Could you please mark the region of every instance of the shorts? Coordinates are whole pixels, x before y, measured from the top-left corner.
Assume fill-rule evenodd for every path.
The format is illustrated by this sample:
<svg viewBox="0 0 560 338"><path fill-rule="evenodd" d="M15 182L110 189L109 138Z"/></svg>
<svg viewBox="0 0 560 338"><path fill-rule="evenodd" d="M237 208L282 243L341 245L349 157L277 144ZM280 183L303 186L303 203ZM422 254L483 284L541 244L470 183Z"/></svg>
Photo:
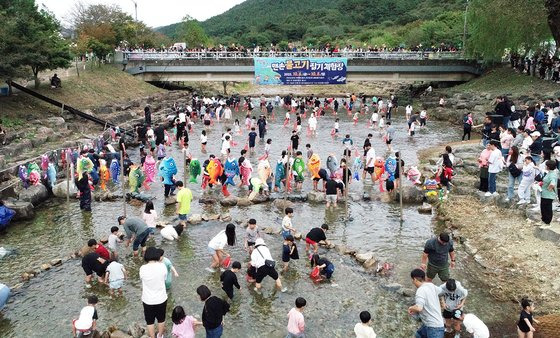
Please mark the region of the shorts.
<svg viewBox="0 0 560 338"><path fill-rule="evenodd" d="M263 279L267 276L270 276L275 282L278 278L278 274L275 268L272 268L265 265L263 265L256 270L256 278L255 276L256 283L261 283Z"/></svg>
<svg viewBox="0 0 560 338"><path fill-rule="evenodd" d="M450 275L449 269L449 265L444 266L446 267L441 267L430 264L428 264L426 274L427 278L434 279L436 275L438 275L441 281L445 282L449 279Z"/></svg>
<svg viewBox="0 0 560 338"><path fill-rule="evenodd" d="M365 168L365 171L371 174L374 173L375 167L369 167Z"/></svg>
<svg viewBox="0 0 560 338"><path fill-rule="evenodd" d="M115 289L113 290L120 289L121 289L124 283L125 282L121 279L113 281L108 282L110 283L109 284L110 289Z"/></svg>
<svg viewBox="0 0 560 338"><path fill-rule="evenodd" d="M281 234L282 234L283 239L286 239L288 235L289 236L291 234L290 230L282 230Z"/></svg>
<svg viewBox="0 0 560 338"><path fill-rule="evenodd" d="M448 319L453 319L454 317L454 313L457 309L452 311L444 310L443 310L442 314L443 318Z"/></svg>
<svg viewBox="0 0 560 338"><path fill-rule="evenodd" d="M93 272L95 272L98 277L102 277L105 275L106 269L105 271L106 265L103 266L103 269L95 270L88 266L83 266L82 264L82 267L84 271L87 276L93 275Z"/></svg>
<svg viewBox="0 0 560 338"><path fill-rule="evenodd" d="M326 195L326 201L329 203L336 203L337 201L337 195Z"/></svg>
<svg viewBox="0 0 560 338"><path fill-rule="evenodd" d="M394 181L386 180L386 190L390 191L393 190L394 190L395 184L394 186Z"/></svg>
<svg viewBox="0 0 560 338"><path fill-rule="evenodd" d="M186 214L179 214L178 216L179 220L187 221L188 219L188 215Z"/></svg>
<svg viewBox="0 0 560 338"><path fill-rule="evenodd" d="M312 245L317 245L317 242L314 241L306 237L305 241L306 241L307 244Z"/></svg>
<svg viewBox="0 0 560 338"><path fill-rule="evenodd" d="M300 177L298 174L296 177L295 175L295 182L302 182L304 181L304 177Z"/></svg>
<svg viewBox="0 0 560 338"><path fill-rule="evenodd" d="M388 145L392 143L392 139L388 139L387 141L386 139L386 144Z"/></svg>
<svg viewBox="0 0 560 338"><path fill-rule="evenodd" d="M410 134L410 136L414 136L415 135L415 131L411 131Z"/></svg>
<svg viewBox="0 0 560 338"><path fill-rule="evenodd" d="M247 245L249 247L254 247L255 246L255 242L249 242L248 240Z"/></svg>
<svg viewBox="0 0 560 338"><path fill-rule="evenodd" d="M217 251L209 246L207 248L209 253L212 255L214 255L216 252Z"/></svg>
<svg viewBox="0 0 560 338"><path fill-rule="evenodd" d="M145 320L147 325L154 325L156 318L159 324L165 322L166 312L166 306L167 300L162 303L154 305L150 305L143 303L144 313Z"/></svg>
<svg viewBox="0 0 560 338"><path fill-rule="evenodd" d="M140 246L143 248L146 246L146 241L148 238L151 232L151 229L149 228L142 233L136 237L133 243L133 251L137 251Z"/></svg>
<svg viewBox="0 0 560 338"><path fill-rule="evenodd" d="M210 126L211 122L210 120L204 120L204 125L206 126Z"/></svg>

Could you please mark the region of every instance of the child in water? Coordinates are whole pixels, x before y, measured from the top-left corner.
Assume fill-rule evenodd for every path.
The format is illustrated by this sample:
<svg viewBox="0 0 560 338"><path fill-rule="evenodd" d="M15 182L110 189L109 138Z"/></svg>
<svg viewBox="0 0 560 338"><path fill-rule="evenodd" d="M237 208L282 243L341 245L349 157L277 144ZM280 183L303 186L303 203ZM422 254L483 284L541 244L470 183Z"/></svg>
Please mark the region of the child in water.
<svg viewBox="0 0 560 338"><path fill-rule="evenodd" d="M202 130L200 138L201 140L201 151L204 153L206 153L206 148L207 140L206 131L204 130Z"/></svg>
<svg viewBox="0 0 560 338"><path fill-rule="evenodd" d="M353 123L355 127L358 124L359 112L356 112L353 117Z"/></svg>
<svg viewBox="0 0 560 338"><path fill-rule="evenodd" d="M195 338L195 327L198 325L202 325L203 323L197 320L192 316L187 316L182 306L177 306L173 309L172 316L173 327L172 330L172 337L191 338Z"/></svg>
<svg viewBox="0 0 560 338"><path fill-rule="evenodd" d="M234 130L236 134L241 135L241 131L240 124L238 119L235 119L234 126Z"/></svg>

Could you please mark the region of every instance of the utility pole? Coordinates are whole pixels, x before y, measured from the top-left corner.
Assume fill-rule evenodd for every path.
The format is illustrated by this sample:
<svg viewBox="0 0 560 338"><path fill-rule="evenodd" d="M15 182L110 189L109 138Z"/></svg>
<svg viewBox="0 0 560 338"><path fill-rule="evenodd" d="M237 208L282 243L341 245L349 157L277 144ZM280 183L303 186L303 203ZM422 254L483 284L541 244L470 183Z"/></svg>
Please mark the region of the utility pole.
<svg viewBox="0 0 560 338"><path fill-rule="evenodd" d="M468 14L469 0L466 0L466 5L464 17L464 25L463 40L462 45L463 43L462 50L462 55L464 58L466 51L466 42L467 24L467 18Z"/></svg>
<svg viewBox="0 0 560 338"><path fill-rule="evenodd" d="M134 3L135 11L135 21L138 21L137 12L137 1L133 0L130 0Z"/></svg>

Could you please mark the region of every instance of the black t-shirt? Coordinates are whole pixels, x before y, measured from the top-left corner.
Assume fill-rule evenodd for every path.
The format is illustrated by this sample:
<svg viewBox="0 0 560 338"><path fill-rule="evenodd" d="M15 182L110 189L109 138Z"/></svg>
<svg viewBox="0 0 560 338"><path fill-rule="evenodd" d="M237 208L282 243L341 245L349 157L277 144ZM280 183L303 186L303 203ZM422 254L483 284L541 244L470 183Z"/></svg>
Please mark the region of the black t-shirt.
<svg viewBox="0 0 560 338"><path fill-rule="evenodd" d="M325 267L332 263L328 260L324 258L319 258L317 261L317 266L320 266L325 265Z"/></svg>
<svg viewBox="0 0 560 338"><path fill-rule="evenodd" d="M108 262L102 263L98 260L100 257L98 253L92 252L85 255L82 259L82 267L87 275L91 275L95 271L98 276L102 276L105 272Z"/></svg>
<svg viewBox="0 0 560 338"><path fill-rule="evenodd" d="M238 282L236 274L230 270L227 270L222 273L220 277L220 281L222 282L222 287L226 292L230 292L233 291L233 286L234 286L240 290L240 286Z"/></svg>
<svg viewBox="0 0 560 338"><path fill-rule="evenodd" d="M529 327L526 323L524 319L527 318L531 324L532 326L533 322L533 317L531 313L528 313L524 310L522 310L520 314L520 318L517 325L522 332L530 332L530 328Z"/></svg>
<svg viewBox="0 0 560 338"><path fill-rule="evenodd" d="M328 174L326 170L322 168L321 168L318 173L319 177L325 181L329 180L328 179Z"/></svg>
<svg viewBox="0 0 560 338"><path fill-rule="evenodd" d="M312 228L308 233L306 236L306 238L308 238L313 241L318 243L318 242L326 240L326 236L323 230L323 229L316 227L318 228Z"/></svg>
<svg viewBox="0 0 560 338"><path fill-rule="evenodd" d="M301 116L298 116L296 117L297 125L301 125L302 121L301 120Z"/></svg>
<svg viewBox="0 0 560 338"><path fill-rule="evenodd" d="M369 138L366 138L364 142L363 148L365 149L367 146L371 146L371 142Z"/></svg>
<svg viewBox="0 0 560 338"><path fill-rule="evenodd" d="M158 144L163 143L165 136L165 132L163 127L161 126L159 126L154 129L154 133L156 140L156 144Z"/></svg>
<svg viewBox="0 0 560 338"><path fill-rule="evenodd" d="M336 181L332 180L328 180L326 183L326 195L336 195L337 193L338 184Z"/></svg>
<svg viewBox="0 0 560 338"><path fill-rule="evenodd" d="M215 296L210 296L206 301L203 309L202 318L203 326L208 330L214 329L220 326L222 322L224 315L229 312L230 306L227 302Z"/></svg>
<svg viewBox="0 0 560 338"><path fill-rule="evenodd" d="M292 135L291 138L292 146L293 148L297 148L297 147L299 143L299 137L296 133L296 135Z"/></svg>
<svg viewBox="0 0 560 338"><path fill-rule="evenodd" d="M251 131L249 134L249 142L250 144L254 144L257 136L257 133L255 131Z"/></svg>

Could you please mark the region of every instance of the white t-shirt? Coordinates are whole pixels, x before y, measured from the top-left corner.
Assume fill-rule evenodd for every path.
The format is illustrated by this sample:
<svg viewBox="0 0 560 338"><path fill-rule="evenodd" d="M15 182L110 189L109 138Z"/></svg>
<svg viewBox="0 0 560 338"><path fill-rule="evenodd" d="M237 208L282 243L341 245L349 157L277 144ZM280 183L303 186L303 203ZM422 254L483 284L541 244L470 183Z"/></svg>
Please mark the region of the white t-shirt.
<svg viewBox="0 0 560 338"><path fill-rule="evenodd" d="M287 215L283 217L282 224L282 228L284 231L288 231L289 229L287 228L292 228L292 225L291 218Z"/></svg>
<svg viewBox="0 0 560 338"><path fill-rule="evenodd" d="M490 338L488 327L477 317L473 314L469 313L464 316L463 324L468 332L473 334L475 338Z"/></svg>
<svg viewBox="0 0 560 338"><path fill-rule="evenodd" d="M369 326L362 323L357 323L354 328L354 333L356 334L356 338L376 338L376 335L372 327Z"/></svg>
<svg viewBox="0 0 560 338"><path fill-rule="evenodd" d="M498 173L501 171L502 167L502 154L500 150L496 149L492 151L488 160L489 165L488 169L489 173Z"/></svg>
<svg viewBox="0 0 560 338"><path fill-rule="evenodd" d="M181 112L178 116L180 124L181 123L186 123L186 117L185 113Z"/></svg>
<svg viewBox="0 0 560 338"><path fill-rule="evenodd" d="M81 330L87 330L91 328L93 324L93 318L95 311L95 307L90 305L83 307L80 313L79 317L74 323L76 329Z"/></svg>
<svg viewBox="0 0 560 338"><path fill-rule="evenodd" d="M227 153L227 149L230 149L231 145L229 140L224 140L226 141L223 141L221 149L221 154L226 155Z"/></svg>
<svg viewBox="0 0 560 338"><path fill-rule="evenodd" d="M373 167L374 167L376 157L375 150L372 148L371 148L367 151L366 156L366 167L372 168Z"/></svg>
<svg viewBox="0 0 560 338"><path fill-rule="evenodd" d="M112 234L110 234L108 238L108 242L107 246L110 250L115 251L117 250L118 237L116 235Z"/></svg>
<svg viewBox="0 0 560 338"><path fill-rule="evenodd" d="M373 122L377 122L378 120L378 114L379 113L376 112L372 113L371 118L371 119Z"/></svg>
<svg viewBox="0 0 560 338"><path fill-rule="evenodd" d="M411 105L407 105L406 108L406 116L411 116L413 109Z"/></svg>
<svg viewBox="0 0 560 338"><path fill-rule="evenodd" d="M207 136L202 134L201 133L200 140L201 138L201 143L207 143Z"/></svg>
<svg viewBox="0 0 560 338"><path fill-rule="evenodd" d="M162 228L160 232L161 236L166 239L171 241L178 238L179 237L177 232L173 226L169 224Z"/></svg>
<svg viewBox="0 0 560 338"><path fill-rule="evenodd" d="M106 270L109 274L109 281L111 282L121 280L125 279L124 278L123 265L115 261L113 261L108 265Z"/></svg>
<svg viewBox="0 0 560 338"><path fill-rule="evenodd" d="M165 285L165 281L167 277L167 269L163 262L150 262L141 266L139 272L139 276L142 282L142 294L141 298L142 302L148 305L157 305L162 303L167 300L167 295Z"/></svg>
<svg viewBox="0 0 560 338"><path fill-rule="evenodd" d="M254 249L251 255L251 265L255 267L257 269L265 265L265 260L273 260L273 259L269 250L266 246L262 245L260 245Z"/></svg>
<svg viewBox="0 0 560 338"><path fill-rule="evenodd" d="M420 113L420 118L422 119L426 118L427 114L428 113L424 110L423 109Z"/></svg>
<svg viewBox="0 0 560 338"><path fill-rule="evenodd" d="M208 244L209 247L215 250L222 250L225 246L227 243L227 236L225 232L225 230L223 230L215 236L211 240Z"/></svg>

